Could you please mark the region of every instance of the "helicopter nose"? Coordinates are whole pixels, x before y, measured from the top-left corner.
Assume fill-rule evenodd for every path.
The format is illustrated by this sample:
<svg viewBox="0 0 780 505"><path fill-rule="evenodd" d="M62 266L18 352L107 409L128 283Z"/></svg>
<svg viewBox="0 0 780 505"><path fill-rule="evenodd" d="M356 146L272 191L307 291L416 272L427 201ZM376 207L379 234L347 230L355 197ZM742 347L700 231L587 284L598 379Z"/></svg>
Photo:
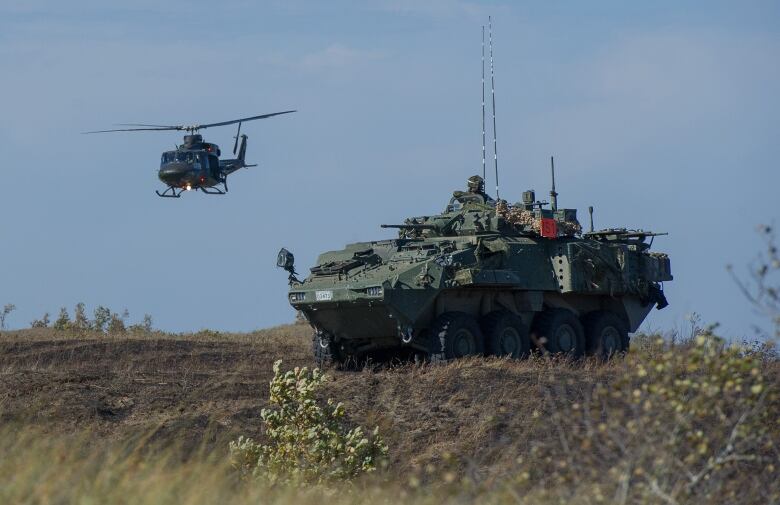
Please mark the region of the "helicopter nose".
<svg viewBox="0 0 780 505"><path fill-rule="evenodd" d="M176 186L183 182L183 180L190 170L189 164L178 162L172 162L161 166L158 175L161 181L172 186Z"/></svg>

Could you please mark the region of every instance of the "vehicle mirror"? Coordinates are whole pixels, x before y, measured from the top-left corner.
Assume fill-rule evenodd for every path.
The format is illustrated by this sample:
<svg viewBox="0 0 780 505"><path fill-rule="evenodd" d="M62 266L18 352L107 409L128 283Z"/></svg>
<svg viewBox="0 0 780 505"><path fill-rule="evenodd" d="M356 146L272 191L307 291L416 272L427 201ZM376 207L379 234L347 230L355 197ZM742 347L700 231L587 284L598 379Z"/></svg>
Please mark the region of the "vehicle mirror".
<svg viewBox="0 0 780 505"><path fill-rule="evenodd" d="M279 252L277 258L277 267L285 269L287 271L292 273L294 269L294 255L283 247Z"/></svg>

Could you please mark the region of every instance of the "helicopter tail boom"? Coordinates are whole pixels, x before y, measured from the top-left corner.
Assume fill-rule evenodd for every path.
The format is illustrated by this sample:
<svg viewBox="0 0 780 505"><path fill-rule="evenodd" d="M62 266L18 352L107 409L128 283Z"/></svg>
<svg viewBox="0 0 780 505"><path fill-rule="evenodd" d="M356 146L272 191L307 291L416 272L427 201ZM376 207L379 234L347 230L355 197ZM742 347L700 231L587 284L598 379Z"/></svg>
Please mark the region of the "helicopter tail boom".
<svg viewBox="0 0 780 505"><path fill-rule="evenodd" d="M253 167L257 165L246 164L245 158L247 146L247 135L243 134L240 137L240 143L238 147L236 159L220 160L220 169L224 178L230 174L241 168Z"/></svg>

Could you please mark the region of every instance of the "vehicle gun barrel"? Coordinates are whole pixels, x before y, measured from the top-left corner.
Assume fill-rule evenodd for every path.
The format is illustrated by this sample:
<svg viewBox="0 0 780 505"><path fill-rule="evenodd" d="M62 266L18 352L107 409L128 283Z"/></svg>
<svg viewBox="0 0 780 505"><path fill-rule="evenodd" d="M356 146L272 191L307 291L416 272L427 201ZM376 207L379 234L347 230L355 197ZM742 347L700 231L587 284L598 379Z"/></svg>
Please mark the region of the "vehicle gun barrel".
<svg viewBox="0 0 780 505"><path fill-rule="evenodd" d="M655 232L643 231L621 230L602 230L598 231L585 233L586 236L607 236L611 235L623 238L640 238L647 237L664 236L670 234L667 232L661 232L659 233Z"/></svg>
<svg viewBox="0 0 780 505"><path fill-rule="evenodd" d="M647 237L662 236L669 235L669 233L667 232L662 232L658 233L654 232L634 232L632 233L628 233L624 234L624 236L633 237L640 237L642 236Z"/></svg>
<svg viewBox="0 0 780 505"><path fill-rule="evenodd" d="M385 224L379 225L383 228L409 229L424 230L433 230L439 228L435 225L431 224L411 223L405 224Z"/></svg>

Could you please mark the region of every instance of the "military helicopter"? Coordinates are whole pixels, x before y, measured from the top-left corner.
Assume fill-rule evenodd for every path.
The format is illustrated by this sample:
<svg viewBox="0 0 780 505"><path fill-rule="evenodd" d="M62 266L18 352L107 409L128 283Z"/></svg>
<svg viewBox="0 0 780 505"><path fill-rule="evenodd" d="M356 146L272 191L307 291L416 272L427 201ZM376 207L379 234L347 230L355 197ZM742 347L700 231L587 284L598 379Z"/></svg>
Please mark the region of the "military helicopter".
<svg viewBox="0 0 780 505"><path fill-rule="evenodd" d="M179 198L184 191L199 190L207 194L224 194L228 192L227 176L241 168L253 167L258 165L246 163L245 159L248 135L241 134L241 126L243 122L296 112L295 109L208 124L181 125L120 124L116 126L127 126L132 128L115 129L83 132L87 134L97 133L139 131L163 131L174 130L188 132L183 138L183 144L176 146L176 150L163 152L157 177L168 186L163 192L155 191L159 197ZM199 133L200 129L238 124L233 150L236 159L219 159L221 152L218 145L206 142Z"/></svg>

